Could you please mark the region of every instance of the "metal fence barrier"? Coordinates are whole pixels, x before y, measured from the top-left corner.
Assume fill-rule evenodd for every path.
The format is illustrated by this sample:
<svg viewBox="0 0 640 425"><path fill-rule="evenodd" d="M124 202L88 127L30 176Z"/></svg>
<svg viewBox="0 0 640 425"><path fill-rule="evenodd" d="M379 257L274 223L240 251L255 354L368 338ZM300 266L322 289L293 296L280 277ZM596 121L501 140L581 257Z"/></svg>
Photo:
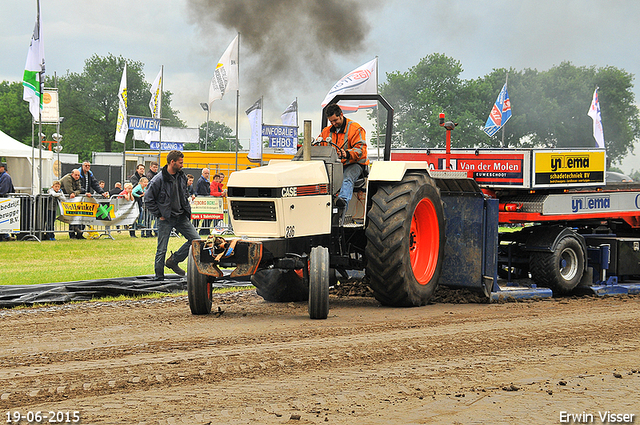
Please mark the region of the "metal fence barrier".
<svg viewBox="0 0 640 425"><path fill-rule="evenodd" d="M19 224L19 231L10 231L0 230L0 236L8 236L22 241L33 240L39 241L48 240L55 240L57 236L71 235L73 230L68 224L57 219L59 212L58 198L48 194L31 195L15 193L6 195L0 199L6 198L19 200L20 210ZM83 225L83 232L84 238L96 239L103 237L114 239L112 233L129 232L137 237L155 237L157 229L156 218L145 208L143 203L139 216L134 225L130 226L105 226ZM227 209L224 210L224 220L191 220L197 231L202 235L213 233L220 234L231 234L232 230ZM117 210L119 204L123 199L113 195L110 200ZM178 236L174 231L171 236Z"/></svg>

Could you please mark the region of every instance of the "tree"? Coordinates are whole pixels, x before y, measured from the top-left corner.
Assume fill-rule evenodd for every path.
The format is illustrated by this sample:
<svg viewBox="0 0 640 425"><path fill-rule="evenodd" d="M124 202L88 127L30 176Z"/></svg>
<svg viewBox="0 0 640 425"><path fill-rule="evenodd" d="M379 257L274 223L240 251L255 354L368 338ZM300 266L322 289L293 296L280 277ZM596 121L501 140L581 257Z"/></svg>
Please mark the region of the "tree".
<svg viewBox="0 0 640 425"><path fill-rule="evenodd" d="M59 81L60 114L65 117L61 131L64 136L65 151L79 154L81 159L90 159L92 151L103 152L121 151L122 147L118 142L114 148L116 121L118 110L118 100L117 95L124 65L127 64L128 115L150 116L148 104L151 95L149 91L151 84L144 80L143 63L108 54L105 58L95 55L88 59L81 74L67 72ZM178 118L178 112L171 108L171 92L163 91L162 104L162 117L167 119L161 125L184 127L184 122ZM127 144L131 143L132 132L128 133Z"/></svg>
<svg viewBox="0 0 640 425"><path fill-rule="evenodd" d="M207 135L207 123L202 123L200 127L199 134L200 145L202 150L213 151L235 151L235 139L232 135L234 131L224 123L210 121L208 128L208 138ZM239 145L239 150L243 147ZM207 145L205 148L205 141Z"/></svg>
<svg viewBox="0 0 640 425"><path fill-rule="evenodd" d="M2 81L0 84L0 130L1 130L15 139L27 144L31 145L32 132L31 129L31 115L28 108L28 103L23 100L23 87L21 82L14 82Z"/></svg>
<svg viewBox="0 0 640 425"><path fill-rule="evenodd" d="M594 89L598 86L608 159L612 162L618 162L633 150L633 143L640 135L640 120L632 89L633 75L614 67L577 67L566 61L546 71L503 69L496 69L486 76L473 80L460 80L462 66L458 61L440 54L431 54L406 73L394 72L387 74L387 82L380 86L380 91L395 109L395 132L401 132L405 147L443 147L445 132L438 124L438 114L445 111L446 119L460 124L452 133L452 147L501 147L502 130L490 139L482 130L493 104L508 75L508 90L512 107L512 117L505 126L505 145L512 147L594 147L595 143L592 133L592 121L587 115Z"/></svg>

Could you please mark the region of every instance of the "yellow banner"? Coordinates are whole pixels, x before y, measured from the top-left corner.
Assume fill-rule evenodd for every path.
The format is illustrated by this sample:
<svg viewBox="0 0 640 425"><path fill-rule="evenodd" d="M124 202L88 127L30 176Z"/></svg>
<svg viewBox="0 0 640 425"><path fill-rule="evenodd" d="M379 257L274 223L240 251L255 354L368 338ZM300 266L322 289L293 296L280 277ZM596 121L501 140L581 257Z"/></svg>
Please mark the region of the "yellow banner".
<svg viewBox="0 0 640 425"><path fill-rule="evenodd" d="M540 152L534 151L534 178L535 186L543 186L550 187L556 185L566 185L570 186L589 185L595 185L604 183L604 179L606 167L606 159L604 151L562 151Z"/></svg>

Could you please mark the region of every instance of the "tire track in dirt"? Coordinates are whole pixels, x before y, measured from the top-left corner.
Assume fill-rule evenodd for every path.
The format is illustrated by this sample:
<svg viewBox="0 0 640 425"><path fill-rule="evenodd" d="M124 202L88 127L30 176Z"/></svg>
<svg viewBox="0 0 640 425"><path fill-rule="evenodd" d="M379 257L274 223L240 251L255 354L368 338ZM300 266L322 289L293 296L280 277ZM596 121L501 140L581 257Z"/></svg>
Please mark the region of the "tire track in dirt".
<svg viewBox="0 0 640 425"><path fill-rule="evenodd" d="M271 308L278 313L290 312L275 323L286 323L276 332L266 327L255 332L243 324L241 333L206 338L201 335L213 324L220 323L231 326L247 317L235 307L228 306L229 314L220 318L192 318L186 311L180 312L192 327L182 339L155 342L153 337L163 333L159 325L155 334L151 333L144 344L126 339L113 347L79 348L71 352L51 350L46 355L27 353L23 356L11 355L2 350L0 374L0 408L55 402L77 398L220 383L236 379L280 378L284 375L292 375L408 362L418 364L441 358L456 358L463 354L480 358L495 357L498 352L507 359L509 354L544 350L555 356L588 350L604 350L611 343L617 344L622 352L632 352L639 348L634 336L638 321L637 309L611 309L611 302L595 302L579 300L534 305L475 306L447 306L444 311L445 321L440 313L421 317L419 309L374 309L377 313L392 314L396 319L388 321L377 317L368 319L371 310L361 311L363 318L346 324L337 320L300 324L296 316L305 306L296 304L285 307L258 302L248 307ZM352 314L359 307L341 306L340 300L331 300L338 305L334 317ZM588 311L568 315L565 306L576 312L588 306ZM32 329L32 338L41 338L42 333ZM164 306L160 309L180 309L184 306ZM637 306L637 299L628 303Z"/></svg>

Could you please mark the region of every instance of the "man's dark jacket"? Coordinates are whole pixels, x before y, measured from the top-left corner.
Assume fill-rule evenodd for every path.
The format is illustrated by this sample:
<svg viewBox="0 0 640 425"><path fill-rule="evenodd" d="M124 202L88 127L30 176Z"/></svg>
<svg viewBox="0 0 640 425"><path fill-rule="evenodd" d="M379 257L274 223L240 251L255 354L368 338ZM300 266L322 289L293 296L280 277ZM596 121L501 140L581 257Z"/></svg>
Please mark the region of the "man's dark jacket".
<svg viewBox="0 0 640 425"><path fill-rule="evenodd" d="M210 196L210 182L203 176L201 176L198 180L196 186L196 194L199 196Z"/></svg>
<svg viewBox="0 0 640 425"><path fill-rule="evenodd" d="M187 182L187 178L182 170L178 171L173 177L167 170L167 166L164 166L158 174L152 180L145 193L145 203L149 211L156 217L163 217L170 220L172 214L171 205L171 201L173 197L177 197L180 201L183 213L189 220L191 215L191 207L188 200ZM177 188L179 193L173 193L174 185L174 179L178 180Z"/></svg>
<svg viewBox="0 0 640 425"><path fill-rule="evenodd" d="M88 173L88 178L80 167L80 178L79 182L80 182L81 193L91 193L91 189L100 194L104 193L104 191L100 186L98 181L97 181L90 170ZM87 182L87 177L88 179L88 185Z"/></svg>

